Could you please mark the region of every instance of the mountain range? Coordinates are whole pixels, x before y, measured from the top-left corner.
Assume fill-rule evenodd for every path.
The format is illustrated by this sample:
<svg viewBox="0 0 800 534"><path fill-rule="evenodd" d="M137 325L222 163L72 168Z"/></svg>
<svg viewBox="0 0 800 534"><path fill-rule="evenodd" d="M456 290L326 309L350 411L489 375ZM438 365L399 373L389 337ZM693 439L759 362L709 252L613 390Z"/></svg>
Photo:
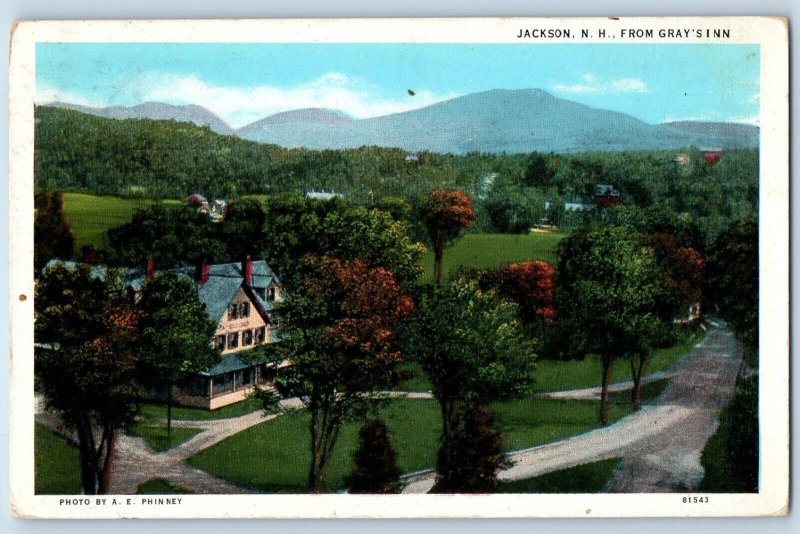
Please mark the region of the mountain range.
<svg viewBox="0 0 800 534"><path fill-rule="evenodd" d="M310 108L280 112L235 130L212 112L200 106L190 105L180 106L149 102L137 106L98 108L60 103L50 104L100 116L119 119L132 118L168 119L191 122L225 135L236 135L245 139L288 147L304 147L312 149L336 149L375 145L400 148L410 152L427 151L461 154L474 151L500 153L613 151L647 149L671 149L691 146L725 148L758 146L759 128L748 124L699 121L681 121L658 124L650 124L624 113L591 107L556 97L540 89L508 90L498 89L466 95L414 110L366 119L355 119L338 110Z"/></svg>

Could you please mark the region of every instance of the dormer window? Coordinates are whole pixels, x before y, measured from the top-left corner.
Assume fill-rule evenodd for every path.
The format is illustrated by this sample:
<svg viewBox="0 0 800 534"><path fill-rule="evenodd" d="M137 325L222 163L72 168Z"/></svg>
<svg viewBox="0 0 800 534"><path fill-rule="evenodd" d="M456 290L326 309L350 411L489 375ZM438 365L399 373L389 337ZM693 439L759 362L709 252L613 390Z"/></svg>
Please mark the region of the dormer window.
<svg viewBox="0 0 800 534"><path fill-rule="evenodd" d="M266 300L269 301L274 301L276 298L276 289L273 285L267 289L267 296Z"/></svg>

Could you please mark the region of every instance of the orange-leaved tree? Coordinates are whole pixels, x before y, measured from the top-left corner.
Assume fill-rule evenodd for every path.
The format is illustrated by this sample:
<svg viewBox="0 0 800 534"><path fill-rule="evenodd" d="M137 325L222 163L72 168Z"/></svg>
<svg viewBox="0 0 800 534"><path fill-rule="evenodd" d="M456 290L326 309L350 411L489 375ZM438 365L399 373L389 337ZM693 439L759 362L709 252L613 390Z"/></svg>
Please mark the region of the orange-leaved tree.
<svg viewBox="0 0 800 534"><path fill-rule="evenodd" d="M350 418L367 414L370 401L378 392L395 385L401 377L398 365L404 360L397 345L396 329L400 320L414 309L414 304L410 297L404 294L393 273L383 267L370 267L360 259L345 261L332 256L308 256L303 267L303 281L280 311L284 322L285 341L280 348L293 363L278 376L278 388L285 394L299 397L310 413L311 461L308 478L309 489L317 493L323 491L328 463L344 422Z"/></svg>
<svg viewBox="0 0 800 534"><path fill-rule="evenodd" d="M502 265L487 272L483 280L483 285L496 289L500 294L514 301L519 307L522 320L529 324L552 325L554 321L555 269L548 263L541 260L528 260Z"/></svg>
<svg viewBox="0 0 800 534"><path fill-rule="evenodd" d="M443 277L443 256L444 248L447 242L459 236L462 231L469 228L474 224L475 214L470 198L463 191L439 189L433 191L423 199L420 207L421 217L428 231L434 249L435 263L435 278L437 283L441 284Z"/></svg>

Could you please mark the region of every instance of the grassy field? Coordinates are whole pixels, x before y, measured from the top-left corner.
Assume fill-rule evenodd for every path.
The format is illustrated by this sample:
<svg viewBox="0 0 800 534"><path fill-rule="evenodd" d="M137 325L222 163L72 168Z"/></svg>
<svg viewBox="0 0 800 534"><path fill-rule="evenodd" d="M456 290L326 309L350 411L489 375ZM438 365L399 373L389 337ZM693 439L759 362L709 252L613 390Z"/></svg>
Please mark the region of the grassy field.
<svg viewBox="0 0 800 534"><path fill-rule="evenodd" d="M556 248L558 244L567 234L560 232L548 233L512 234L486 234L482 233L468 234L456 240L454 244L446 249L444 255L444 263L446 275L459 267L488 268L505 263L529 259L541 259L549 262L554 265L556 261ZM433 252L429 250L423 258L424 273L421 279L423 283L433 281L434 258Z"/></svg>
<svg viewBox="0 0 800 534"><path fill-rule="evenodd" d="M39 424L35 425L35 494L82 494L81 478L79 464L79 453L77 448L45 426Z"/></svg>
<svg viewBox="0 0 800 534"><path fill-rule="evenodd" d="M190 439L202 431L202 429L194 428L176 427L172 427L170 435L167 435L166 425L160 423L155 425L139 422L127 431L130 435L143 438L148 445L156 452L163 452L179 445Z"/></svg>
<svg viewBox="0 0 800 534"><path fill-rule="evenodd" d="M599 493L604 491L610 482L619 463L619 459L611 459L602 461L586 464L528 479L513 481L499 482L496 493L515 493L519 494L538 493Z"/></svg>
<svg viewBox="0 0 800 534"><path fill-rule="evenodd" d="M601 366L598 357L589 357L583 360L564 361L546 360L539 360L534 374L534 392L548 392L600 386ZM651 355L647 374L652 374L667 368L676 361L702 339L704 333L701 331L681 338L671 347L657 350ZM420 365L415 362L408 362L403 365L403 370L413 375L400 383L396 389L400 391L410 391L425 392L432 388ZM619 359L614 362L613 381L620 382L631 380L628 359Z"/></svg>
<svg viewBox="0 0 800 534"><path fill-rule="evenodd" d="M154 478L140 485L137 489L137 494L152 494L156 495L173 494L189 494L193 492L184 487L171 484L169 481L161 478Z"/></svg>
<svg viewBox="0 0 800 534"><path fill-rule="evenodd" d="M210 410L199 408L180 406L172 406L172 419L185 421L226 419L247 414L257 410L262 409L263 404L258 399L252 398L248 398L243 401L228 405L215 410ZM141 414L143 420L166 419L166 405L161 403L146 403L141 406Z"/></svg>
<svg viewBox="0 0 800 534"><path fill-rule="evenodd" d="M233 436L189 459L190 464L237 484L269 493L301 493L306 491L307 470L310 460L307 411L298 412L258 425ZM597 403L582 401L561 401L528 398L495 404L491 407L497 426L505 432L507 450L526 448L582 433L597 427ZM398 456L398 462L403 473L434 467L441 428L441 421L437 402L429 400L395 399L381 410L380 416L388 425ZM356 446L359 423L350 423L344 427L330 463L326 486L328 491L338 491L344 487L344 478L352 468L352 455ZM616 420L631 412L631 406L615 405L612 409L612 419Z"/></svg>
<svg viewBox="0 0 800 534"><path fill-rule="evenodd" d="M602 368L599 358L594 355L581 360L564 361L548 360L539 360L536 367L534 390L541 392L568 390L600 386ZM702 339L704 333L702 331L683 337L672 347L656 350L651 354L647 369L647 374L652 374L664 370L670 366ZM629 361L623 357L614 361L612 382L631 381Z"/></svg>
<svg viewBox="0 0 800 534"><path fill-rule="evenodd" d="M96 249L102 246L104 233L111 228L129 222L135 210L149 206L156 201L149 199L135 199L107 196L99 196L77 193L68 193L64 192L64 210L67 218L72 225L73 234L76 238L75 249L78 253L83 245L93 245ZM165 200L164 203L174 203L174 200Z"/></svg>

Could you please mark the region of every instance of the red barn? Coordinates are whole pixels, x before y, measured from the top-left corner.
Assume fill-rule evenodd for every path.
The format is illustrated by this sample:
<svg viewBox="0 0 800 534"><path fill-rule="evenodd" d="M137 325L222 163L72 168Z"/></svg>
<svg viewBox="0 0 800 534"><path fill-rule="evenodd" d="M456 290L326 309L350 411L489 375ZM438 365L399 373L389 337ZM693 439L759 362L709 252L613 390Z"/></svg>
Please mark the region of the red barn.
<svg viewBox="0 0 800 534"><path fill-rule="evenodd" d="M595 202L598 207L609 207L617 205L621 203L621 192L611 185L597 184L595 192Z"/></svg>
<svg viewBox="0 0 800 534"><path fill-rule="evenodd" d="M710 165L714 165L720 161L724 153L724 151L720 149L713 149L709 150L703 150L702 153L703 159Z"/></svg>

